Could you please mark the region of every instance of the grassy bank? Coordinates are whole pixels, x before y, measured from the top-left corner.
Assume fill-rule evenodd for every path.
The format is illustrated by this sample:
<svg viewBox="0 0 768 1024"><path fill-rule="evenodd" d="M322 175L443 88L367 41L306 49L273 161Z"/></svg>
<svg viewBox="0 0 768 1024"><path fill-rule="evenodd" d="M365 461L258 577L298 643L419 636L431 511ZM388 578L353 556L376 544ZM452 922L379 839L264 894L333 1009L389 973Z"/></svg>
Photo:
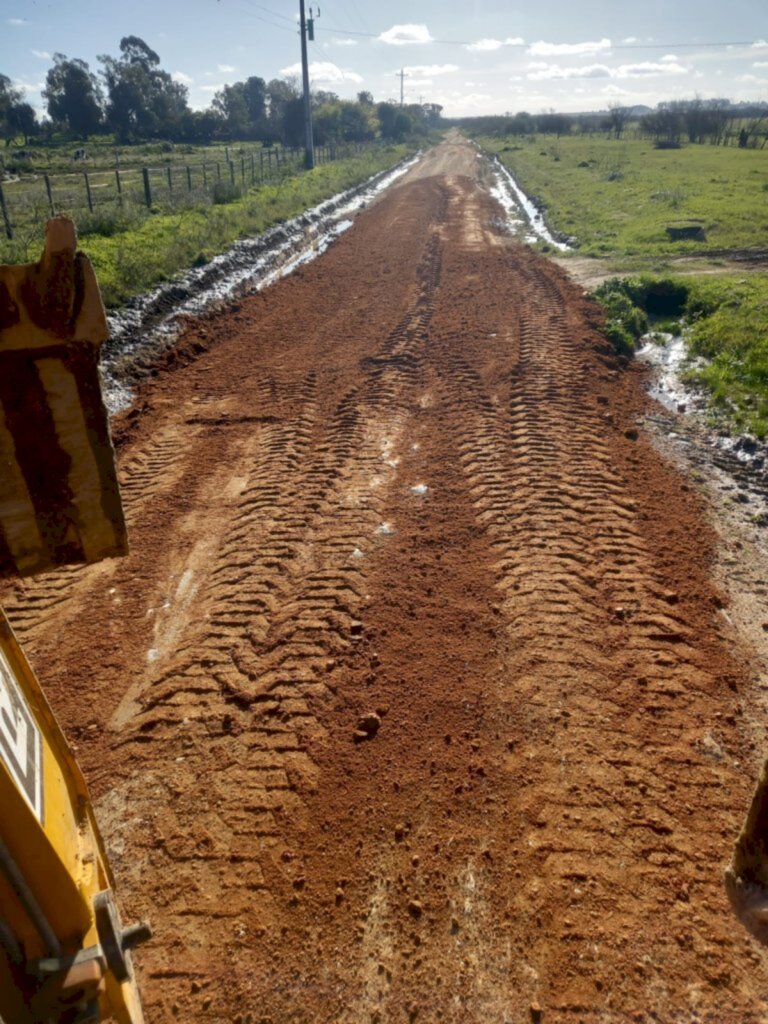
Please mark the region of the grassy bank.
<svg viewBox="0 0 768 1024"><path fill-rule="evenodd" d="M709 392L713 414L737 430L749 432L761 438L768 436L768 273L756 273L744 278L734 279L733 275L668 278L646 276L611 279L596 289L594 295L606 310L606 333L620 354L631 354L640 336L650 329L685 335L690 362L686 375L689 382Z"/></svg>
<svg viewBox="0 0 768 1024"><path fill-rule="evenodd" d="M563 137L539 136L530 138L478 139L482 146L498 154L526 192L543 203L550 226L574 238L579 254L623 258L630 256L665 258L717 250L765 247L768 230L768 151L691 144L676 150L655 149L651 140L618 141L601 137ZM672 242L666 231L667 226L700 226L705 238Z"/></svg>
<svg viewBox="0 0 768 1024"><path fill-rule="evenodd" d="M106 305L113 307L165 280L187 267L202 264L229 247L237 238L259 234L269 227L299 214L308 208L396 164L409 152L409 146L393 145L320 166L309 172L301 172L277 183L249 190L242 195L225 191L204 205L195 205L170 213L153 213L137 207L127 214L115 211L85 219L79 224L80 247L92 259ZM20 262L38 256L17 243L6 243L0 249L0 262Z"/></svg>
<svg viewBox="0 0 768 1024"><path fill-rule="evenodd" d="M709 269L730 251L757 250L768 247L768 151L690 144L678 149L655 149L651 141L636 139L618 140L601 137L538 137L477 140L499 156L525 190L544 207L550 227L573 238L574 256L594 256L618 273L637 270L640 274L606 282L593 293L606 309L606 333L618 352L630 356L640 336L650 327L685 333L690 360L689 381L709 391L713 414L736 429L768 437L768 274L674 276L675 260L710 254ZM701 229L699 238L673 241L666 229L684 226Z"/></svg>

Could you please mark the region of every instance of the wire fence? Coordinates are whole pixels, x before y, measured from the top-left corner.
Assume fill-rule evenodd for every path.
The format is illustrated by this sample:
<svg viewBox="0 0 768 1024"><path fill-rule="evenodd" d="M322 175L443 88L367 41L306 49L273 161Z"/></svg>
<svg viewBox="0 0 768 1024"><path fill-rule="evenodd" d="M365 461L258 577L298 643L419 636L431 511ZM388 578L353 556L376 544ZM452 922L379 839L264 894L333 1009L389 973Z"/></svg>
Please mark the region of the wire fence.
<svg viewBox="0 0 768 1024"><path fill-rule="evenodd" d="M115 168L111 170L81 170L69 173L28 175L15 181L0 183L0 234L10 240L38 230L47 217L63 214L97 221L101 217L107 220L136 207L145 207L155 213L236 199L250 189L278 181L301 170L304 162L304 151L300 149L268 147L244 154L235 159L170 164L160 167ZM315 147L315 163L321 164L350 157L371 149L374 143Z"/></svg>

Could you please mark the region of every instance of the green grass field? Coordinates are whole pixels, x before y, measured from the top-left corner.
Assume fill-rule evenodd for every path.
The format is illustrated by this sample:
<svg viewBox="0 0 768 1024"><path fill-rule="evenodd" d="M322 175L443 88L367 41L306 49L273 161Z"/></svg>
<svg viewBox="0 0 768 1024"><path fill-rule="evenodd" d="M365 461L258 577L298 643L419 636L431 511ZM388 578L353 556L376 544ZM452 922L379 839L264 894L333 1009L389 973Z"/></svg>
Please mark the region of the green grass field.
<svg viewBox="0 0 768 1024"><path fill-rule="evenodd" d="M530 139L477 139L483 147L498 154L528 194L537 197L545 206L550 224L573 238L580 254L623 259L628 256L671 258L695 252L764 247L768 240L768 151L692 144L677 150L658 150L647 140L618 141L606 138L577 136L558 139L541 136ZM707 240L670 242L665 227L682 222L700 222Z"/></svg>

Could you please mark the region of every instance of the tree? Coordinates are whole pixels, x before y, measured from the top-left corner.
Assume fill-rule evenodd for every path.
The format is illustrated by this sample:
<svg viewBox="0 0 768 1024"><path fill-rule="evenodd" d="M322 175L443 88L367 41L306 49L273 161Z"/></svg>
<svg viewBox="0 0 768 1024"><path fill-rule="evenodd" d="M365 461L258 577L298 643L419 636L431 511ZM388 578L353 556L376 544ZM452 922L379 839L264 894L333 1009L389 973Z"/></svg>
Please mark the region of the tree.
<svg viewBox="0 0 768 1024"><path fill-rule="evenodd" d="M22 101L23 94L21 90L12 86L10 78L4 74L0 74L0 133L8 146L17 133L17 131L12 122L14 108Z"/></svg>
<svg viewBox="0 0 768 1024"><path fill-rule="evenodd" d="M273 79L267 85L266 89L268 137L274 140L284 140L286 134L285 129L287 116L291 121L295 120L295 110L288 110L292 103L294 107L297 100L301 103L299 90L295 81L287 79ZM297 145L301 143L303 137L301 128L299 132ZM292 124L290 135L293 135Z"/></svg>
<svg viewBox="0 0 768 1024"><path fill-rule="evenodd" d="M250 120L249 111L244 92L244 82L225 86L215 94L212 105L213 109L219 116L222 127L227 136L231 138L240 139L246 138L249 133Z"/></svg>
<svg viewBox="0 0 768 1024"><path fill-rule="evenodd" d="M19 102L11 107L8 114L8 123L10 128L17 134L22 134L24 138L24 146L28 145L30 136L35 132L37 125L35 109L28 102Z"/></svg>
<svg viewBox="0 0 768 1024"><path fill-rule="evenodd" d="M259 77L251 76L243 84L243 96L247 109L252 132L256 134L263 125L266 117L266 103L267 97L265 80Z"/></svg>
<svg viewBox="0 0 768 1024"><path fill-rule="evenodd" d="M179 138L189 109L187 101L188 90L159 67L160 57L143 40L135 36L121 38L120 44L121 58L102 56L98 59L104 64L103 74L108 91L107 120L120 142L152 137Z"/></svg>
<svg viewBox="0 0 768 1024"><path fill-rule="evenodd" d="M64 54L54 53L54 66L47 71L46 86L42 92L47 104L48 114L54 124L67 130L75 136L83 139L99 129L102 123L102 112L103 96L96 76L91 72L87 63L80 59L69 60Z"/></svg>
<svg viewBox="0 0 768 1024"><path fill-rule="evenodd" d="M674 103L660 103L655 110L641 118L640 124L641 130L650 135L654 138L656 145L664 144L668 146L678 146L684 130L684 123L679 107Z"/></svg>
<svg viewBox="0 0 768 1024"><path fill-rule="evenodd" d="M382 138L399 141L413 132L413 123L409 114L393 104L385 102L380 102L377 107L381 133Z"/></svg>
<svg viewBox="0 0 768 1024"><path fill-rule="evenodd" d="M536 121L538 131L546 134L554 134L558 137L570 134L573 122L571 117L567 115L551 111L537 116Z"/></svg>
<svg viewBox="0 0 768 1024"><path fill-rule="evenodd" d="M631 120L633 111L631 107L623 106L616 103L609 104L608 122L617 140L620 139L626 126Z"/></svg>

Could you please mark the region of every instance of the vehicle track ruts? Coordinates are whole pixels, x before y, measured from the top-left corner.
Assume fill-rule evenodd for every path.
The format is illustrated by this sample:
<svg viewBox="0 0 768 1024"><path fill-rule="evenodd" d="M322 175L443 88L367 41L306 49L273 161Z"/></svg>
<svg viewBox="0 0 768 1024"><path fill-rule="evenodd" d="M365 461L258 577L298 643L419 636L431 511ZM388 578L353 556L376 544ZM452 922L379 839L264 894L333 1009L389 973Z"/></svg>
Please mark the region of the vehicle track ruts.
<svg viewBox="0 0 768 1024"><path fill-rule="evenodd" d="M481 173L475 151L454 142L427 167L383 196L321 259L228 312L193 323L116 428L133 551L125 562L62 573L28 587L9 603L94 789L127 916L151 916L157 937L137 955L149 1024L195 1019L224 1024L462 1022L576 1021L759 1024L766 1012L767 957L733 921L719 880L750 789L749 674L723 641L709 569L712 545L695 497L636 430L645 398L594 328L600 317L558 269L505 235L494 202L464 170Z"/></svg>

